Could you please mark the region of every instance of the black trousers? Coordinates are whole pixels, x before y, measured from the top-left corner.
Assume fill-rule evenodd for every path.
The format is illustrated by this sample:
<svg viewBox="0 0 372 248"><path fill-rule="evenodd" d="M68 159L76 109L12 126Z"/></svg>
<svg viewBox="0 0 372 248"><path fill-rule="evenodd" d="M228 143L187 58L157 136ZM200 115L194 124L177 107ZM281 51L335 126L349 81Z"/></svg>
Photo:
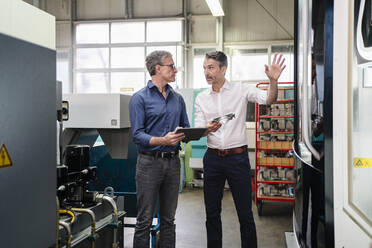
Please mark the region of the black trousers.
<svg viewBox="0 0 372 248"><path fill-rule="evenodd" d="M229 184L240 223L241 243L241 248L257 248L257 243L256 230L252 210L250 167L250 166L247 152L221 157L213 153L207 151L203 159L204 169L204 197L206 212L206 218L207 240L208 248L222 248L222 234L221 211L221 202L226 179Z"/></svg>
<svg viewBox="0 0 372 248"><path fill-rule="evenodd" d="M175 216L178 200L178 193L180 181L180 161L178 157L170 158L156 158L153 156L139 154L136 169L137 206L138 210L137 219L133 243L133 248L148 248L150 244L150 231L158 197L159 197L160 233L160 247L165 248L172 248L176 247Z"/></svg>

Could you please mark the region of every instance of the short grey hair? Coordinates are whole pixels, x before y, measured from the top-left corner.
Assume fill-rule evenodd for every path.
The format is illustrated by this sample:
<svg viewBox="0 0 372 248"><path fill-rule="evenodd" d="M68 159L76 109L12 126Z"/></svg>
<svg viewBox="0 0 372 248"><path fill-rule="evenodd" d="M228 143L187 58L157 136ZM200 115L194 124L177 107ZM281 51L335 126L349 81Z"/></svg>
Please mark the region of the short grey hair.
<svg viewBox="0 0 372 248"><path fill-rule="evenodd" d="M157 50L150 53L146 58L146 67L150 75L151 76L155 75L155 71L156 65L162 65L163 62L166 57L172 57L172 55L170 52L161 50Z"/></svg>
<svg viewBox="0 0 372 248"><path fill-rule="evenodd" d="M206 53L205 59L213 59L217 61L219 65L220 68L224 66L226 67L228 66L228 62L227 57L222 51L213 51Z"/></svg>

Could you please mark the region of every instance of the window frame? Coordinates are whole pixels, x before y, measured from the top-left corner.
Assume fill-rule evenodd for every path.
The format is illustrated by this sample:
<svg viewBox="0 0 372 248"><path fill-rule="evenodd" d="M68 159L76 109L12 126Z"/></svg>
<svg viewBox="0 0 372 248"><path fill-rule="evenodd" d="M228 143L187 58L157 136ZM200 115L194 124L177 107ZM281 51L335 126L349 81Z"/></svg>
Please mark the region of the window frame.
<svg viewBox="0 0 372 248"><path fill-rule="evenodd" d="M285 46L293 46L292 55L294 55L294 41L268 41L266 42L253 42L241 44L225 43L224 51L228 59L228 70L227 74L230 75L230 82L240 82L250 84L255 84L262 81L268 81L267 77L263 79L259 79L245 80L247 79L233 80L232 77L232 72L233 66L232 61L233 51L236 49L267 49L267 64L270 65L273 57L272 47ZM195 49L214 49L218 50L218 46L214 44L212 45L207 44L205 45L193 45L192 48L191 60L190 64L192 80L191 87L194 88L195 84L193 78L193 74L194 58L202 55L195 55ZM294 81L294 72L292 72L292 77ZM288 66L285 68L287 69L290 67Z"/></svg>
<svg viewBox="0 0 372 248"><path fill-rule="evenodd" d="M225 49L226 53L230 59L230 61L228 62L231 62L233 54L234 49L267 49L267 57L268 55L267 64L270 66L274 55L272 51L272 47L287 46L291 46L293 47L292 54L294 54L294 42L292 41L277 42L275 41L269 41L267 42L255 42L252 44L241 44L237 45L231 44L225 45ZM240 80L232 80L231 78L231 82L257 83L261 81L262 79L255 80L257 79L249 80L242 79ZM229 63L231 68L227 69L230 71L230 75L232 75L232 67L233 67L232 63ZM293 80L292 81L294 80L294 72L292 72L292 76ZM266 81L269 79L265 78L262 81ZM288 66L285 68L287 69L290 67Z"/></svg>
<svg viewBox="0 0 372 248"><path fill-rule="evenodd" d="M185 39L184 18L155 18L151 19L120 20L81 21L73 22L73 30L72 51L73 55L72 64L72 83L71 87L72 93L77 93L77 73L107 73L108 77L109 87L106 93L112 93L112 86L111 73L116 72L143 72L143 86L146 86L146 75L147 71L146 66L133 68L111 68L111 58L112 48L144 47L144 55L143 61L145 61L147 51L147 47L166 46L172 46L176 47L176 54L178 50L177 47L180 46L182 51L180 55L175 56L181 56L180 62L182 63L177 68L178 72L182 72L181 87L185 87L185 50L186 52L185 43ZM181 41L165 42L147 42L147 23L155 21L181 21ZM113 23L129 23L131 22L144 22L145 26L144 30L144 42L118 43L111 43L111 28ZM76 27L80 24L92 24L95 23L109 23L109 39L108 43L97 43L77 44L76 37ZM81 48L109 48L108 68L77 68L77 50Z"/></svg>
<svg viewBox="0 0 372 248"><path fill-rule="evenodd" d="M58 47L60 48L56 48L56 80L58 80L58 74L57 76L58 70L57 66L58 60L58 54L66 54L68 58L67 60L68 64L68 82L62 82L62 89L62 94L67 93L72 93L73 91L73 75L72 70L73 72L72 64L73 58L72 54L73 52L71 48L69 47ZM66 87L68 88L68 91L63 91L63 88ZM63 86L63 84L65 84L67 83L69 85L65 86Z"/></svg>

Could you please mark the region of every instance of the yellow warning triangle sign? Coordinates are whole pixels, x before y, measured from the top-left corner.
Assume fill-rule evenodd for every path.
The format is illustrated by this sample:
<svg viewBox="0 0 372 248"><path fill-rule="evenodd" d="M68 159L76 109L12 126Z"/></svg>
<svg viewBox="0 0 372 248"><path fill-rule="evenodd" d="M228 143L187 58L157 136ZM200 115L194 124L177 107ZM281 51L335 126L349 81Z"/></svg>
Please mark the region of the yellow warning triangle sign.
<svg viewBox="0 0 372 248"><path fill-rule="evenodd" d="M359 159L358 159L355 165L358 166L363 166L363 162Z"/></svg>
<svg viewBox="0 0 372 248"><path fill-rule="evenodd" d="M8 167L13 165L7 149L5 145L6 144L2 144L1 148L0 149L0 168L3 167Z"/></svg>
<svg viewBox="0 0 372 248"><path fill-rule="evenodd" d="M354 158L353 163L354 167L357 168L372 168L372 158L360 158L356 157L358 158Z"/></svg>

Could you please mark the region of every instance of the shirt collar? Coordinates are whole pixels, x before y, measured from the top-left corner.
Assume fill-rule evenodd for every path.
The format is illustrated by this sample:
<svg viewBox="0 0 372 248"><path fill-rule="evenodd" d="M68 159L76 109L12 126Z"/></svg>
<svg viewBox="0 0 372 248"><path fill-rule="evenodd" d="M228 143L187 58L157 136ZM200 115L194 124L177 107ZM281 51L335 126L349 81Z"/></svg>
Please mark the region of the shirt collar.
<svg viewBox="0 0 372 248"><path fill-rule="evenodd" d="M153 80L149 80L147 86L150 90L151 89L155 87L156 89L157 91L157 89L156 85L151 81ZM166 87L166 92L170 91L168 92L170 93L174 91L171 85L167 84Z"/></svg>
<svg viewBox="0 0 372 248"><path fill-rule="evenodd" d="M151 89L156 86L151 82L153 81L149 80L147 86L147 87Z"/></svg>
<svg viewBox="0 0 372 248"><path fill-rule="evenodd" d="M223 89L227 89L227 90L231 89L231 83L226 79L225 78L225 82L221 88ZM216 92L214 92L212 86L209 88L209 94L216 94Z"/></svg>

